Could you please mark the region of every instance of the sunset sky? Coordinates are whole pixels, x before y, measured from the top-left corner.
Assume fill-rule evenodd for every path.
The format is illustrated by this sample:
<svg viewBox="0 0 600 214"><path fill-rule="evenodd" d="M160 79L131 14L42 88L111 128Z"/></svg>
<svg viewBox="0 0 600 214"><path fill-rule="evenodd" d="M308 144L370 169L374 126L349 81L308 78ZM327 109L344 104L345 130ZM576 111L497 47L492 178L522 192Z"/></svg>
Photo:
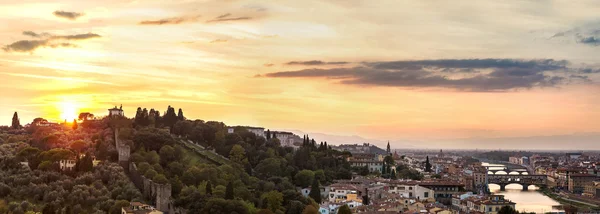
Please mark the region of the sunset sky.
<svg viewBox="0 0 600 214"><path fill-rule="evenodd" d="M370 1L336 0L272 1L212 0L131 1L125 0L63 1L0 0L0 113L0 124L8 125L14 111L18 111L23 125L38 116L57 121L64 120L66 111L88 111L98 115L108 114L106 109L122 104L127 116L134 116L137 106L165 111L168 105L183 109L186 117L222 121L229 125L249 125L277 129L290 129L339 135L357 135L379 140L480 138L542 136L600 132L600 1L535 1L531 0L475 1L384 0Z"/></svg>

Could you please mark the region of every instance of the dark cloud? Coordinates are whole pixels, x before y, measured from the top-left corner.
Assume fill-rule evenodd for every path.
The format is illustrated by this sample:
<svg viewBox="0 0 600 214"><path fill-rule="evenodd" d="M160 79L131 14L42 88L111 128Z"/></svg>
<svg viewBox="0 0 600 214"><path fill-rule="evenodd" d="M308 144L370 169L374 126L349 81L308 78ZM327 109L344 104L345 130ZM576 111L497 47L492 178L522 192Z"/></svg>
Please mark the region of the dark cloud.
<svg viewBox="0 0 600 214"><path fill-rule="evenodd" d="M36 38L38 38L47 37L51 35L48 33L41 33L39 34L32 31L23 31L22 35L30 36Z"/></svg>
<svg viewBox="0 0 600 214"><path fill-rule="evenodd" d="M586 68L581 68L576 70L580 73L588 74L599 73L600 73L600 69Z"/></svg>
<svg viewBox="0 0 600 214"><path fill-rule="evenodd" d="M511 68L516 68L538 70L554 70L566 68L568 62L564 60L543 59L541 60L525 60L503 59L443 59L439 60L426 60L404 61L377 62L365 63L371 67L379 69L401 70L410 69L428 69L426 68L435 69L473 69L496 68L502 69Z"/></svg>
<svg viewBox="0 0 600 214"><path fill-rule="evenodd" d="M240 17L231 17L232 14L228 13L215 17L214 19L213 19L206 22L221 22L232 21L245 20L249 20L253 18L251 17L244 16Z"/></svg>
<svg viewBox="0 0 600 214"><path fill-rule="evenodd" d="M185 16L183 17L176 17L168 18L157 20L148 20L139 22L138 24L143 25L160 25L175 24L179 24L189 22L196 22L201 17L199 16Z"/></svg>
<svg viewBox="0 0 600 214"><path fill-rule="evenodd" d="M48 40L22 40L13 43L4 47L3 48L4 51L26 52L30 52L40 47L45 46L48 44Z"/></svg>
<svg viewBox="0 0 600 214"><path fill-rule="evenodd" d="M93 33L80 34L61 36L50 36L50 34L37 34L32 31L26 31L22 34L38 38L41 37L49 37L45 39L35 40L21 40L5 46L3 50L7 52L13 51L16 52L32 52L37 49L41 47L49 47L53 48L64 47L78 47L77 45L72 43L66 42L62 42L59 40L69 40L73 41L90 39L95 38L101 37L100 35Z"/></svg>
<svg viewBox="0 0 600 214"><path fill-rule="evenodd" d="M578 40L579 43L583 43L584 44L596 46L600 45L600 37L590 36L586 37L583 37Z"/></svg>
<svg viewBox="0 0 600 214"><path fill-rule="evenodd" d="M572 79L579 79L585 82L591 82L591 81L588 76L580 75L570 75L569 78Z"/></svg>
<svg viewBox="0 0 600 214"><path fill-rule="evenodd" d="M57 11L53 12L54 15L61 18L67 18L65 19L75 20L80 17L84 15L83 13L72 12L62 11Z"/></svg>
<svg viewBox="0 0 600 214"><path fill-rule="evenodd" d="M538 87L555 87L568 82L565 77L567 73L580 72L567 67L568 62L549 59L539 60L491 59L445 59L439 60L395 61L391 62L366 62L361 66L350 68L316 69L309 69L294 71L285 71L265 74L264 77L279 78L322 78L335 80L342 84L418 88L447 88L466 91L505 91ZM446 76L448 68L454 70L453 76ZM587 77L579 74L576 78Z"/></svg>
<svg viewBox="0 0 600 214"><path fill-rule="evenodd" d="M289 65L304 65L308 66L323 65L338 65L347 64L350 62L337 61L339 62L328 62L317 60L312 60L308 61L291 61L284 64Z"/></svg>

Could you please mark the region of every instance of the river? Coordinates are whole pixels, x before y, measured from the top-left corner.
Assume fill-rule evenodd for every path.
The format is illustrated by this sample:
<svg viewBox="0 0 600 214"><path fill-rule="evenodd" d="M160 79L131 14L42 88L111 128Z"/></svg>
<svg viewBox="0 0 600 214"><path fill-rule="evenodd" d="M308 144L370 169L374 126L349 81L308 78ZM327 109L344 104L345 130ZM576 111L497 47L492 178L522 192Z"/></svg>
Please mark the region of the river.
<svg viewBox="0 0 600 214"><path fill-rule="evenodd" d="M540 213L553 212L559 212L560 210L553 209L553 206L560 205L560 203L541 193L537 191L538 187L530 186L528 191L522 191L522 186L518 184L512 184L506 186L506 191L500 191L499 185L491 184L490 183L489 188L492 193L500 195L504 195L506 199L508 199L516 203L516 210L521 211ZM497 164L489 164L484 162L482 165L487 166L495 166L502 167L505 165Z"/></svg>

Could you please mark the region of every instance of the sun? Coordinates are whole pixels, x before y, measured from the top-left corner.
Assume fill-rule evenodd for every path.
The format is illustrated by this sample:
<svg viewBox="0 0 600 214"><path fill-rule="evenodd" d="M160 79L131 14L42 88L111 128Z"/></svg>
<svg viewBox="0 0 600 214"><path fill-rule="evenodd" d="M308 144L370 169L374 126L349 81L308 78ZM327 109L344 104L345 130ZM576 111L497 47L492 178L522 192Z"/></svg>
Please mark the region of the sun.
<svg viewBox="0 0 600 214"><path fill-rule="evenodd" d="M60 118L69 122L71 122L76 119L78 118L78 107L77 103L70 101L64 101L60 103L59 104L61 113L60 114Z"/></svg>

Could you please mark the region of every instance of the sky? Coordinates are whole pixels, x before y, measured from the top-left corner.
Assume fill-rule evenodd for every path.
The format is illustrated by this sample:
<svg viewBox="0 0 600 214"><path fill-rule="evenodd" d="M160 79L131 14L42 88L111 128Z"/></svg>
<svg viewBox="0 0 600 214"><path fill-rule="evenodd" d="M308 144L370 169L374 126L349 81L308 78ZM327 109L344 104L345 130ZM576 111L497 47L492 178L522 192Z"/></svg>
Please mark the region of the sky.
<svg viewBox="0 0 600 214"><path fill-rule="evenodd" d="M575 135L600 133L600 17L600 1L524 0L486 1L380 0L376 1L334 0L276 1L212 0L197 1L185 0L160 1L156 0L22 1L0 0L0 110L0 124L9 125L13 113L17 111L24 125L39 116L55 121L70 119L80 111L105 116L108 108L123 105L126 115L133 117L138 106L165 111L169 105L183 109L186 117L220 121L230 125L247 125L278 129L289 129L383 140L428 140L476 138L517 138L533 136Z"/></svg>

